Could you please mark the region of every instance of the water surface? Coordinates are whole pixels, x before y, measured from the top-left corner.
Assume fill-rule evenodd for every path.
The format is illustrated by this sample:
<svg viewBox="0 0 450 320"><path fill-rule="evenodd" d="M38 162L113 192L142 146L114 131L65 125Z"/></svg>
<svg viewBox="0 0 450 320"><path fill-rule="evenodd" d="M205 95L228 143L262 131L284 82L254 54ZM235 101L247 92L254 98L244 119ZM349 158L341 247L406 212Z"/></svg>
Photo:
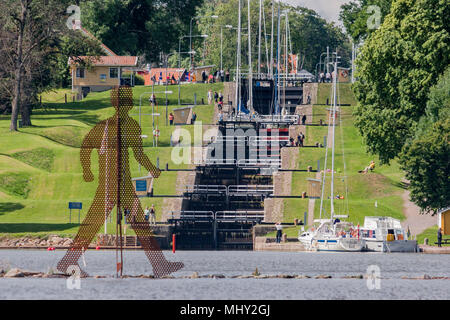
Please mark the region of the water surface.
<svg viewBox="0 0 450 320"><path fill-rule="evenodd" d="M175 253L164 252L168 260L184 262L185 268L174 274L175 277L191 276L196 271L200 276L218 274L228 277L223 279L115 279L115 252L89 250L85 255L86 268L81 258L80 265L91 275L108 276L104 279L81 279L81 290L71 290L67 288L66 279L0 278L0 299L185 299L189 300L216 299L258 300L271 299L437 299L450 299L450 280L408 280L401 277L419 277L425 274L434 277L450 277L450 255L440 255L405 253L335 253L227 251L179 251ZM0 250L0 266L15 267L26 270L46 272L51 269L55 270L56 264L63 255L65 251L19 250ZM152 274L152 269L143 251L125 251L124 256L124 274L130 275ZM250 275L256 267L262 275L286 274L306 275L312 277L323 274L333 276L330 279L235 279L230 277L240 275ZM366 279L343 279L344 276L365 275L368 267L376 265L380 270L380 289L369 290Z"/></svg>

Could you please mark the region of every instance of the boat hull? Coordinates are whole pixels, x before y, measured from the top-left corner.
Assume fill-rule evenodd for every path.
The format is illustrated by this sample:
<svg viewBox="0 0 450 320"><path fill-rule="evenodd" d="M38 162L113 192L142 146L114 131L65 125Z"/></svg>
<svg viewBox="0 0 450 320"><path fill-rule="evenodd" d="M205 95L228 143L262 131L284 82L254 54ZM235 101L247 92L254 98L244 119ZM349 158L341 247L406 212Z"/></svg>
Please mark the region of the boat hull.
<svg viewBox="0 0 450 320"><path fill-rule="evenodd" d="M366 240L366 244L364 249L365 251L380 252L417 252L417 240L396 240L392 241L380 240Z"/></svg>
<svg viewBox="0 0 450 320"><path fill-rule="evenodd" d="M320 239L314 240L312 246L318 251L324 251L345 252L361 252L365 246L364 240L355 239L341 238L339 239Z"/></svg>

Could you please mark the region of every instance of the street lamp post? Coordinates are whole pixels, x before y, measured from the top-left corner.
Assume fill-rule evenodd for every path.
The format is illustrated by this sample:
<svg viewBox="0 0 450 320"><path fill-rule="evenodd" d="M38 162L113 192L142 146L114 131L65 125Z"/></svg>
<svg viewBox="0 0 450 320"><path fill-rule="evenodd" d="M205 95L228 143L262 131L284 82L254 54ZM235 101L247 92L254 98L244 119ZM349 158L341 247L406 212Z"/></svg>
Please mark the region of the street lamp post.
<svg viewBox="0 0 450 320"><path fill-rule="evenodd" d="M189 33L190 40L190 47L189 51L191 51L193 50L192 45L192 24L193 20L197 19L198 18L204 18L208 17L210 18L217 19L218 17L217 15L214 15L210 16L198 16L191 18L190 23L190 35ZM193 57L194 56L190 55L190 69L192 69L192 63Z"/></svg>
<svg viewBox="0 0 450 320"><path fill-rule="evenodd" d="M165 73L166 79L166 88L165 92L166 106L166 127L168 124L168 95L167 97L168 89L168 84L169 80L168 73L168 63L169 57L178 53L170 53L172 54L168 54L166 58L166 75Z"/></svg>
<svg viewBox="0 0 450 320"><path fill-rule="evenodd" d="M207 34L203 34L203 35L184 36L180 37L179 42L179 52L181 49L181 39L186 38L184 37L189 37L190 39L195 38L199 38L199 37L203 38L207 38L208 36ZM190 50L190 51L186 53L189 53L191 57L195 54L195 52L194 50ZM181 65L181 56L180 54L179 61L179 65ZM190 68L192 69L192 63Z"/></svg>
<svg viewBox="0 0 450 320"><path fill-rule="evenodd" d="M153 98L153 94L156 93L164 93L162 92L154 92L153 88L152 91L153 92L145 92L141 94L139 100L140 100L139 107L139 115L138 113L139 119L139 127L142 128L141 125L141 116L144 115L151 115L152 117L152 134L154 130L154 115L159 116L159 114L155 114L154 111L154 103L156 102L153 102L152 107L152 113L150 114L142 114L141 110L142 106L142 98L144 95L151 94ZM141 171L141 166L139 163L139 171ZM154 141L153 139L153 146L155 146ZM167 93L171 93L173 92L169 92ZM143 135L140 137L144 137Z"/></svg>
<svg viewBox="0 0 450 320"><path fill-rule="evenodd" d="M327 52L323 52L320 56L319 64L322 64L322 56L325 54L327 54Z"/></svg>
<svg viewBox="0 0 450 320"><path fill-rule="evenodd" d="M221 68L220 66L221 73L223 70L223 29L224 27L230 29L234 28L233 27L232 25L224 25L226 26L221 26Z"/></svg>

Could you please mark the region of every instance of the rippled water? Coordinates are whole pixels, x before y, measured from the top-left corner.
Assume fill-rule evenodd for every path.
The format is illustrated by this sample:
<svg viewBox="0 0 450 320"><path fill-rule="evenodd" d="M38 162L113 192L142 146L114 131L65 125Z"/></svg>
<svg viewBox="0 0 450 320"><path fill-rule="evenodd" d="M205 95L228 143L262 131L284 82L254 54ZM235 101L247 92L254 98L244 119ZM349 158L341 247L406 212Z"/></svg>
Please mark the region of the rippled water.
<svg viewBox="0 0 450 320"><path fill-rule="evenodd" d="M450 299L450 280L408 280L401 277L419 277L425 274L435 277L450 277L450 255L441 255L394 253L389 254L375 253L334 253L226 251L180 251L176 253L164 252L169 260L184 262L186 267L173 275L177 277L187 276L196 271L200 275L222 274L228 277L239 275L249 275L257 268L261 274L296 274L314 276L324 274L332 276L331 279L177 279L114 279L115 251L88 251L85 255L86 267L83 269L91 275L111 276L104 279L81 279L81 290L68 290L65 279L12 279L0 278L0 299L188 299L254 299L258 300L267 299ZM27 270L47 272L50 268L55 269L56 264L63 255L64 251L51 252L34 250L1 250L0 255L0 264ZM124 256L124 274L131 275L152 274L151 267L142 251L125 251ZM345 276L364 275L368 267L374 265L379 266L381 274L380 289L369 290L366 279L341 279Z"/></svg>

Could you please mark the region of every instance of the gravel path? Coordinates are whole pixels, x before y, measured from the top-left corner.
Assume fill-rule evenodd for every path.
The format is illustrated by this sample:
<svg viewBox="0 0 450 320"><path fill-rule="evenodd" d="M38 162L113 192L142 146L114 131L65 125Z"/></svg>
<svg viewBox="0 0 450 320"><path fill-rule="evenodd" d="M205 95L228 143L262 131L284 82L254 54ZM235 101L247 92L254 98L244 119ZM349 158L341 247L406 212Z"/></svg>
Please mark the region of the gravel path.
<svg viewBox="0 0 450 320"><path fill-rule="evenodd" d="M410 200L410 192L406 189L402 195L403 203L403 212L406 218L401 224L407 230L409 226L412 236L418 235L427 229L437 224L437 218L435 215L434 217L429 214L424 215L420 214L420 208L412 202Z"/></svg>

